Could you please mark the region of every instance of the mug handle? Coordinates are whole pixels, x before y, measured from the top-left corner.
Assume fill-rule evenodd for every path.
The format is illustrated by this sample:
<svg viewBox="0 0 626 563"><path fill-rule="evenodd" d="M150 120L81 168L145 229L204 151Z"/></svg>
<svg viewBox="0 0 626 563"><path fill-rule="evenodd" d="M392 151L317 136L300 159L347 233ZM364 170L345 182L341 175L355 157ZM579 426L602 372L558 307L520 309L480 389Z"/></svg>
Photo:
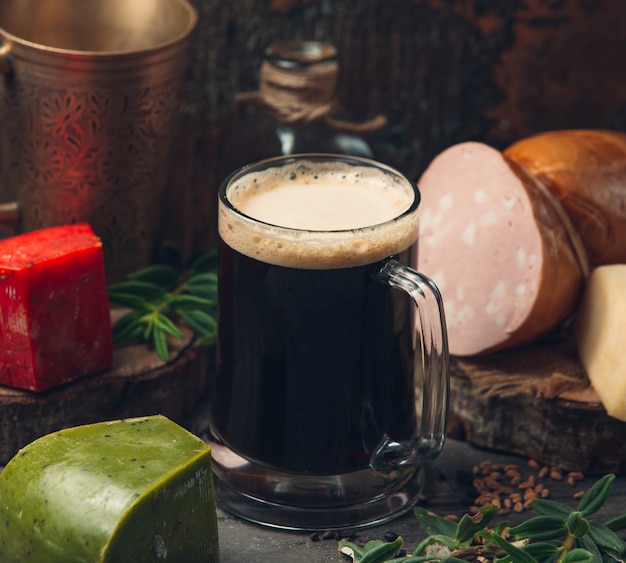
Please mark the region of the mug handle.
<svg viewBox="0 0 626 563"><path fill-rule="evenodd" d="M385 474L408 467L414 467L429 459L435 459L444 445L449 401L449 387L450 383L448 341L443 303L439 289L429 278L404 265L394 258L389 258L378 271L378 280L393 288L400 289L409 295L415 305L419 330L415 330L414 341L415 364L414 371L414 385L418 384L421 366L423 371L421 413L417 412L418 428L414 436L408 439L398 441L389 436L385 435L370 460L371 467L377 471Z"/></svg>
<svg viewBox="0 0 626 563"><path fill-rule="evenodd" d="M20 221L20 213L18 204L15 202L8 202L6 203L0 203L0 226L11 226L16 227ZM0 74L10 74L13 70L13 69L9 47L5 44L0 43Z"/></svg>

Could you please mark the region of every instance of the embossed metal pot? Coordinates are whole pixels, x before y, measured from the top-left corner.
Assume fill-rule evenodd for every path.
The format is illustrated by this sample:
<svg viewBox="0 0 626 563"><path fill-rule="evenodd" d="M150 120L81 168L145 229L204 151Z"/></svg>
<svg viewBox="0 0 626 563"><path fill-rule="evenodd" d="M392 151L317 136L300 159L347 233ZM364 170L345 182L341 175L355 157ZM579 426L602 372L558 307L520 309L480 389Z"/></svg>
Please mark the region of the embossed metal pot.
<svg viewBox="0 0 626 563"><path fill-rule="evenodd" d="M159 235L163 194L167 184L187 56L188 39L197 22L197 12L184 0L1 0L0 11L0 89L0 195L6 203L2 208L3 223L19 220L21 230L27 231L48 226L87 221L102 239L108 280L114 280L150 262Z"/></svg>

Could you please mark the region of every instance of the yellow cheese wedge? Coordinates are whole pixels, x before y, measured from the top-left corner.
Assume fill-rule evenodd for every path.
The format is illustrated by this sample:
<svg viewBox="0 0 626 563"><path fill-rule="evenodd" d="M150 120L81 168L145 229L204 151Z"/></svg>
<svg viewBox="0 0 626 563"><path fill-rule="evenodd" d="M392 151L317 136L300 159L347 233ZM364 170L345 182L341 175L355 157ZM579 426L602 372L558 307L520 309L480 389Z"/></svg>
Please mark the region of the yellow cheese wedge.
<svg viewBox="0 0 626 563"><path fill-rule="evenodd" d="M166 561L192 563L213 563L218 561L217 523L210 451L203 441L163 416L150 416L74 427L44 436L19 451L0 474L0 562L31 561L45 563L138 563Z"/></svg>
<svg viewBox="0 0 626 563"><path fill-rule="evenodd" d="M626 421L626 264L598 266L588 280L575 322L575 336L579 357L593 386L610 416Z"/></svg>

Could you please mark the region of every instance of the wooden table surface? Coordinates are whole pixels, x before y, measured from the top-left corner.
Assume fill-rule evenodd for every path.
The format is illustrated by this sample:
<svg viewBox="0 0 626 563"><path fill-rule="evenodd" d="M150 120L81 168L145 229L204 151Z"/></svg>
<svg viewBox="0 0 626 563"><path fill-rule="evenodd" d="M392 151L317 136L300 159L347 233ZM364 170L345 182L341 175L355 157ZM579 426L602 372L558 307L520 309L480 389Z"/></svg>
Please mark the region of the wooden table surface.
<svg viewBox="0 0 626 563"><path fill-rule="evenodd" d="M516 464L525 478L532 475L550 491L550 498L575 507L577 503L573 495L588 488L599 476L587 476L573 486L566 482L566 473L561 481L548 477L539 477L539 469L530 466L526 458L479 449L459 441L448 439L440 456L426 467L426 483L423 500L419 504L442 516L450 514L463 515L475 501L477 494L473 484L475 467L486 461L492 461L497 464ZM314 540L309 533L288 532L264 527L246 522L218 509L220 548L221 563L242 563L274 562L281 563L304 562L308 563L337 562L346 563L350 559L338 552L338 542L336 538ZM412 551L425 536L421 531L414 514L410 512L382 526L364 529L355 533L354 540L383 539L388 531L402 536L407 551ZM626 511L626 476L620 476L615 480L607 503L592 519L603 521ZM497 517L515 523L535 515L531 510L520 513L513 512Z"/></svg>

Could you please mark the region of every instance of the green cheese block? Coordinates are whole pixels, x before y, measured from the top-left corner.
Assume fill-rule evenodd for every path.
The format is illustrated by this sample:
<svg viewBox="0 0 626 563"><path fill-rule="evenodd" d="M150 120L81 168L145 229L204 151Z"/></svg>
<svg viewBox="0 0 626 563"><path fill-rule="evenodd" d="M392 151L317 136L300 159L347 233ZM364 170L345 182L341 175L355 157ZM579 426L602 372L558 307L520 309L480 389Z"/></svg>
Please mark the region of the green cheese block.
<svg viewBox="0 0 626 563"><path fill-rule="evenodd" d="M92 424L66 429L40 438L19 451L0 474L0 562L74 563L217 562L219 558L216 513L210 450L205 442L161 415Z"/></svg>

